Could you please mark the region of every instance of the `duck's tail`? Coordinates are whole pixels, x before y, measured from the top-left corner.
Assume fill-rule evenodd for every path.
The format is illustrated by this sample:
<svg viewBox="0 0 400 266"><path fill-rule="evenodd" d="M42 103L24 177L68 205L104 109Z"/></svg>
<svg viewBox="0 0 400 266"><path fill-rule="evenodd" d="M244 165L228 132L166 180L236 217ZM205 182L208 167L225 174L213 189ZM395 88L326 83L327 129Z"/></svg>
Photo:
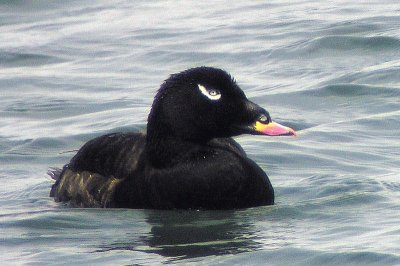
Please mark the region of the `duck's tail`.
<svg viewBox="0 0 400 266"><path fill-rule="evenodd" d="M51 188L50 195L50 197L54 197L55 195L55 193L56 187L62 175L62 173L63 169L54 167L48 169L47 173L53 181L54 183Z"/></svg>
<svg viewBox="0 0 400 266"><path fill-rule="evenodd" d="M47 173L51 178L52 179L56 182L58 181L61 175L62 171L62 169L61 168L53 167L48 169Z"/></svg>

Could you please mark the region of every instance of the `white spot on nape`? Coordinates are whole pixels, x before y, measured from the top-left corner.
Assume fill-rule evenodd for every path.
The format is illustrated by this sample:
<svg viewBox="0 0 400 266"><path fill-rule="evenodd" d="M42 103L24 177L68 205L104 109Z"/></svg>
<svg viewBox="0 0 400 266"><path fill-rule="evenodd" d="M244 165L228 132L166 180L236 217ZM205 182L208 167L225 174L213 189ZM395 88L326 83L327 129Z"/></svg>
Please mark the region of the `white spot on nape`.
<svg viewBox="0 0 400 266"><path fill-rule="evenodd" d="M221 98L221 94L219 90L213 89L209 89L211 90L206 89L205 87L200 84L198 84L198 87L201 93L207 97L209 99L215 101L220 99Z"/></svg>

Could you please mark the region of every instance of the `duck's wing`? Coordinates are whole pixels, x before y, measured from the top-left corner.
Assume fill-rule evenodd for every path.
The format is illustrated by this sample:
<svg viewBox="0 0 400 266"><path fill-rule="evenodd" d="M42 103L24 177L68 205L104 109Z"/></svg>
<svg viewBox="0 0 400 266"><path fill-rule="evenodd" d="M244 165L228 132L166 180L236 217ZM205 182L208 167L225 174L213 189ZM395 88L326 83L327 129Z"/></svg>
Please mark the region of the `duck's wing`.
<svg viewBox="0 0 400 266"><path fill-rule="evenodd" d="M147 205L157 209L221 209L244 208L263 205L271 205L274 201L274 194L272 186L267 176L264 172L255 162L248 158L225 147L221 149L215 149L211 152L184 160L177 164L167 168L158 168L150 167L146 169L145 186L141 186L144 190L143 194L147 195L149 201ZM126 179L126 185L118 186L117 190L116 197L124 197L118 201L127 203L122 207L137 207L134 205L129 205L130 201L128 195L131 195L133 183L129 184L132 180ZM140 194L136 190L134 194Z"/></svg>
<svg viewBox="0 0 400 266"><path fill-rule="evenodd" d="M62 170L51 170L49 174L56 181L51 190L50 196L54 197L56 201L69 201L71 205L82 207L112 207L113 203L112 198L116 185L129 176L134 175L138 168L144 154L145 144L145 135L141 134L127 133L115 133L98 137L86 143Z"/></svg>

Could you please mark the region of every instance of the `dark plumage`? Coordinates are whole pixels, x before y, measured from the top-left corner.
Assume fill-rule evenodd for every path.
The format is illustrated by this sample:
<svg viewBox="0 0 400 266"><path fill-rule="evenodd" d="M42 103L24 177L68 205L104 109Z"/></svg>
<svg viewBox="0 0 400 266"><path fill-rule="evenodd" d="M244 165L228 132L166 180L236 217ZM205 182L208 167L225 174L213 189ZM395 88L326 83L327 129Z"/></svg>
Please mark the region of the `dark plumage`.
<svg viewBox="0 0 400 266"><path fill-rule="evenodd" d="M295 135L294 131L271 121L269 112L249 101L234 80L223 70L206 67L200 67L187 70L173 75L162 84L154 100L148 119L147 134L129 133L118 133L101 136L87 142L61 171L52 171L51 175L56 181L49 194L57 201L69 201L73 206L90 207L145 208L168 209L176 208L217 209L242 208L263 205L270 205L274 203L274 192L268 177L258 165L246 156L242 148L230 137L244 133L270 135Z"/></svg>

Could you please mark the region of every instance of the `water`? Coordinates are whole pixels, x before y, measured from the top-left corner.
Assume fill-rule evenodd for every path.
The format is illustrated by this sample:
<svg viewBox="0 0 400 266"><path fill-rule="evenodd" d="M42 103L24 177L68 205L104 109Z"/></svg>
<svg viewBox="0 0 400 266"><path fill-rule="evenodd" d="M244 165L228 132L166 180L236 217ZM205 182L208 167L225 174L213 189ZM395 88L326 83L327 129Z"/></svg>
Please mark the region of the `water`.
<svg viewBox="0 0 400 266"><path fill-rule="evenodd" d="M395 1L279 1L264 3L244 1L225 2L177 1L0 1L0 182L0 250L2 264L150 264L175 263L289 265L334 265L351 264L400 265L400 151L400 5ZM242 136L237 138L247 152L269 175L276 192L276 205L235 211L176 211L73 209L55 202L48 196L51 184L45 173L49 167L64 165L85 141L105 133L122 130L144 131L148 112L158 86L169 74L200 65L222 67L233 74L250 99L269 110L273 118L298 130L298 138L268 138L257 136Z"/></svg>

